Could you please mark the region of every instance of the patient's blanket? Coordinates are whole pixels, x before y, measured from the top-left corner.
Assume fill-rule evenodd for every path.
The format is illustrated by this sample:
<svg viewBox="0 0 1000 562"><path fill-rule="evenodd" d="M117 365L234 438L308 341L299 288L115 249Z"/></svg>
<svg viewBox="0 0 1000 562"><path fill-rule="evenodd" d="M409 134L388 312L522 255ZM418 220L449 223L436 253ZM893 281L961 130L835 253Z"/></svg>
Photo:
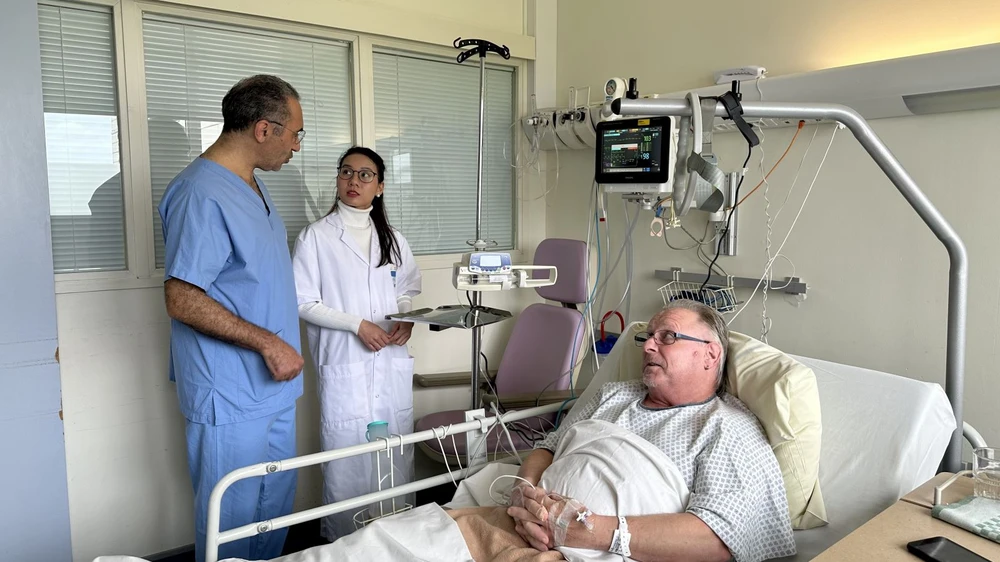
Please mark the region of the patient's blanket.
<svg viewBox="0 0 1000 562"><path fill-rule="evenodd" d="M598 514L631 516L683 512L690 494L678 469L664 453L641 437L612 423L599 420L584 420L570 428L558 446L553 464L545 471L539 485L546 490L576 499ZM458 522L469 548L478 560L499 560L490 545L493 540L511 546L499 550L502 555L528 546L513 532L513 521L501 510L497 514L497 508L474 509L461 509L451 512ZM455 499L448 506L493 504L488 492L490 485L502 474L516 474L518 466L495 464L462 482ZM570 561L619 561L623 558L604 551L568 548L559 548L560 552ZM506 495L516 479L502 478L493 487L493 495ZM478 519L493 521L492 527L484 525Z"/></svg>
<svg viewBox="0 0 1000 562"><path fill-rule="evenodd" d="M679 513L684 511L690 494L683 477L674 463L659 449L641 437L612 423L596 419L581 421L569 428L555 451L555 461L544 473L539 484L542 488L579 501L598 514L631 516L661 513Z"/></svg>
<svg viewBox="0 0 1000 562"><path fill-rule="evenodd" d="M474 560L455 521L436 504L428 504L403 513L377 520L361 530L342 538L331 544L315 547L276 559L271 562L330 562L353 561L429 561L442 562L447 561L464 562Z"/></svg>

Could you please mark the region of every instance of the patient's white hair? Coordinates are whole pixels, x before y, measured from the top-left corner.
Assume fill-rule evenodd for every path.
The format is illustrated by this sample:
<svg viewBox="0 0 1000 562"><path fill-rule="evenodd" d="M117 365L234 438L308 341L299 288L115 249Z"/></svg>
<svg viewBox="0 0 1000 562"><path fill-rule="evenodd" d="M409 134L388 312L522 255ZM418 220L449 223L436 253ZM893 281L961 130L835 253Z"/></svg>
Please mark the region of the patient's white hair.
<svg viewBox="0 0 1000 562"><path fill-rule="evenodd" d="M725 373L726 359L729 340L729 332L728 327L724 319L714 308L697 301L685 299L678 299L672 301L653 317L654 319L674 310L687 310L695 313L699 321L711 331L713 338L721 347L721 354L717 370L716 393L720 395L727 390L728 385Z"/></svg>

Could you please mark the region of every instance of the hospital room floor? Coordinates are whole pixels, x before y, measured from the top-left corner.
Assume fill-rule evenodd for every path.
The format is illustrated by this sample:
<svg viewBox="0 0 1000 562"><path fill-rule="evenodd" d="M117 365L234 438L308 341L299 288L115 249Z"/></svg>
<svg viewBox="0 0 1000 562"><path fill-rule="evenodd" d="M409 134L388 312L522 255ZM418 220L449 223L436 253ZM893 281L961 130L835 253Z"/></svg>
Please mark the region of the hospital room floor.
<svg viewBox="0 0 1000 562"><path fill-rule="evenodd" d="M290 527L282 555L294 553L328 542L320 536L320 529L319 520L302 523ZM455 486L450 483L416 493L416 502L418 506L430 503L436 503L442 505L450 501L455 491ZM195 558L193 548L189 548L181 551L174 551L146 557L152 562L194 562Z"/></svg>

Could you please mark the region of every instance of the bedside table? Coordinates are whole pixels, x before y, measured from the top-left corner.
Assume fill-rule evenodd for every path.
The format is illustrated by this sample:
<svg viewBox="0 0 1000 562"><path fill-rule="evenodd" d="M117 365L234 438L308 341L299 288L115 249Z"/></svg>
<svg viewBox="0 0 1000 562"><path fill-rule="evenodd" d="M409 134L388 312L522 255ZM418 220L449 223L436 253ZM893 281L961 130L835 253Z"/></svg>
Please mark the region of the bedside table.
<svg viewBox="0 0 1000 562"><path fill-rule="evenodd" d="M920 560L906 550L906 544L912 541L938 536L943 536L989 560L1000 561L1000 545L932 517L933 489L951 477L952 473L941 473L909 493L894 504L813 559L820 562L867 560L914 562ZM972 478L960 478L944 491L943 502L948 503L972 494Z"/></svg>

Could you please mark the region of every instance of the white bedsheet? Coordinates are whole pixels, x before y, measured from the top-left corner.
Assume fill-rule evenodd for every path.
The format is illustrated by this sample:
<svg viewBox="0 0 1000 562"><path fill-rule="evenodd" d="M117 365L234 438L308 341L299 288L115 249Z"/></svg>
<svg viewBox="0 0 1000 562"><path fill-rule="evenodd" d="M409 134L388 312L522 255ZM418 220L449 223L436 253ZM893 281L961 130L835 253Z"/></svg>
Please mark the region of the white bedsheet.
<svg viewBox="0 0 1000 562"><path fill-rule="evenodd" d="M862 368L802 357L794 357L812 368L817 377L821 403L823 429L820 468L820 480L830 522L828 526L795 532L798 555L781 560L809 560L891 505L901 497L935 475L939 464L956 425L955 418L943 389L938 385Z"/></svg>
<svg viewBox="0 0 1000 562"><path fill-rule="evenodd" d="M361 530L328 545L322 545L276 559L272 562L330 562L355 561L400 561L469 562L473 560L457 524L436 504L428 504L406 512L375 521Z"/></svg>

